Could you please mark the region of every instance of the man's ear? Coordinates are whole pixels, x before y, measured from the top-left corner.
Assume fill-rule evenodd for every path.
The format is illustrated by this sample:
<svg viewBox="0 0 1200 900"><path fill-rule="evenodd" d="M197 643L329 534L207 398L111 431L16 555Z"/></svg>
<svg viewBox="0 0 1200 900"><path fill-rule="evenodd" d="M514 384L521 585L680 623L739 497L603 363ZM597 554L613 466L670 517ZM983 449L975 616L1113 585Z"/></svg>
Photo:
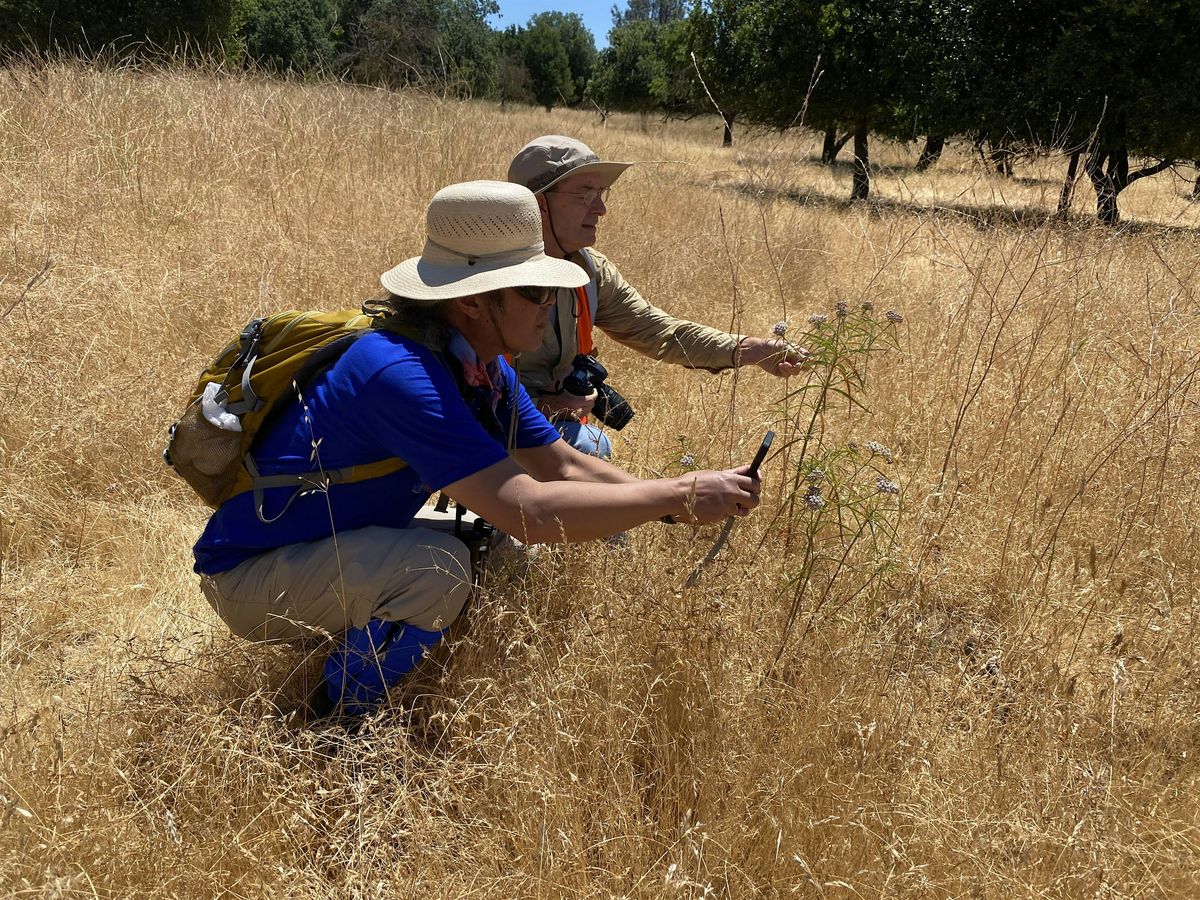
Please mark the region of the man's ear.
<svg viewBox="0 0 1200 900"><path fill-rule="evenodd" d="M538 193L535 196L539 209L543 226L545 226L549 216L548 205L548 201L544 193Z"/></svg>

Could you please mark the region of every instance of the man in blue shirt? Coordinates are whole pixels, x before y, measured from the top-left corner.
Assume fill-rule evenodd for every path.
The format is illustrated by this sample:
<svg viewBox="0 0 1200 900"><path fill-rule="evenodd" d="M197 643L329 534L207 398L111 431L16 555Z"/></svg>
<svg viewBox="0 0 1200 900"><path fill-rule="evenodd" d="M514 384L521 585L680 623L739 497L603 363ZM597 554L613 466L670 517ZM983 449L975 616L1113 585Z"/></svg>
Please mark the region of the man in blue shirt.
<svg viewBox="0 0 1200 900"><path fill-rule="evenodd" d="M380 276L384 291L366 305L392 326L370 330L304 390L304 396L260 435L253 454L262 475L364 465L397 456L408 465L387 475L307 492L269 487L259 511L250 492L232 496L214 512L194 550L205 596L234 632L251 640L286 641L325 631L339 637L328 661L317 707L338 705L353 714L368 712L447 630L467 601L471 583L468 549L452 536L409 526L431 492L440 490L508 533L525 542L580 541L604 537L662 517L704 523L747 513L758 504L759 482L740 469L644 481L567 445L533 405L506 359L541 346L557 288L579 288L588 277L575 263L545 255L538 204L526 187L500 182L469 182L438 191L427 211L427 240L421 256L407 260Z"/></svg>

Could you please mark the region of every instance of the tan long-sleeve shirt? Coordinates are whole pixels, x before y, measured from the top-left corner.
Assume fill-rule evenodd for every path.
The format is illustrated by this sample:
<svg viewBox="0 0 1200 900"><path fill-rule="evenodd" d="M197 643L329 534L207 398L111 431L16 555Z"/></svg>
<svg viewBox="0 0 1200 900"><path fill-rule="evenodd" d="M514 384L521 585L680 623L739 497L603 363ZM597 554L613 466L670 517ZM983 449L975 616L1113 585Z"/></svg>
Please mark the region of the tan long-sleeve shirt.
<svg viewBox="0 0 1200 900"><path fill-rule="evenodd" d="M587 248L568 257L579 264L592 276L587 293L595 298L594 326L615 340L649 357L682 366L717 372L733 367L739 337L713 328L673 317L646 301L621 275L615 266L602 253ZM555 310L540 348L520 355L517 365L521 381L532 396L559 391L563 377L571 371L571 363L579 352L576 327L578 295L572 289L560 289Z"/></svg>

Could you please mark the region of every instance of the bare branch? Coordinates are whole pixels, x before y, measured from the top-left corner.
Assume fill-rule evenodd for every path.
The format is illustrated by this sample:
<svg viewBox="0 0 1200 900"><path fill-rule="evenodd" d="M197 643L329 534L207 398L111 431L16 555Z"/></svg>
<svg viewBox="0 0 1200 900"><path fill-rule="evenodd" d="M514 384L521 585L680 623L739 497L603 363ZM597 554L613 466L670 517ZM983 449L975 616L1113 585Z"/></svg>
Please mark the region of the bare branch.
<svg viewBox="0 0 1200 900"><path fill-rule="evenodd" d="M706 94L721 118L725 126L727 132L732 132L732 123L728 120L716 101L708 87L699 68L698 62L695 52L691 51L689 54L698 77L703 88Z"/></svg>
<svg viewBox="0 0 1200 900"><path fill-rule="evenodd" d="M1157 164L1143 168L1129 175L1126 182L1126 187L1139 179L1157 174L1175 165L1177 160L1171 159L1165 159Z"/></svg>
<svg viewBox="0 0 1200 900"><path fill-rule="evenodd" d="M8 316L25 298L32 289L46 278L55 261L53 257L48 257L45 261L40 271L31 277L17 297L0 315L0 321L4 321Z"/></svg>

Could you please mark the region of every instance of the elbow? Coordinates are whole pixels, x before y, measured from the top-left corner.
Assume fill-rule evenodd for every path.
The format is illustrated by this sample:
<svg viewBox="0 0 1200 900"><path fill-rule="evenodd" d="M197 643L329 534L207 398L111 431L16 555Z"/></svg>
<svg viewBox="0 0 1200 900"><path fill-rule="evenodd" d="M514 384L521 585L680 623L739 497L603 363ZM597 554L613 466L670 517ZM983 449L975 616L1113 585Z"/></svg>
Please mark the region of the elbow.
<svg viewBox="0 0 1200 900"><path fill-rule="evenodd" d="M565 522L558 516L537 513L522 506L515 519L515 530L511 532L514 536L526 543L539 543L550 544L571 542L573 538L568 531Z"/></svg>
<svg viewBox="0 0 1200 900"><path fill-rule="evenodd" d="M527 494L513 503L506 503L491 522L495 527L525 543L564 543L573 540L562 517L551 511L541 497L531 497Z"/></svg>

